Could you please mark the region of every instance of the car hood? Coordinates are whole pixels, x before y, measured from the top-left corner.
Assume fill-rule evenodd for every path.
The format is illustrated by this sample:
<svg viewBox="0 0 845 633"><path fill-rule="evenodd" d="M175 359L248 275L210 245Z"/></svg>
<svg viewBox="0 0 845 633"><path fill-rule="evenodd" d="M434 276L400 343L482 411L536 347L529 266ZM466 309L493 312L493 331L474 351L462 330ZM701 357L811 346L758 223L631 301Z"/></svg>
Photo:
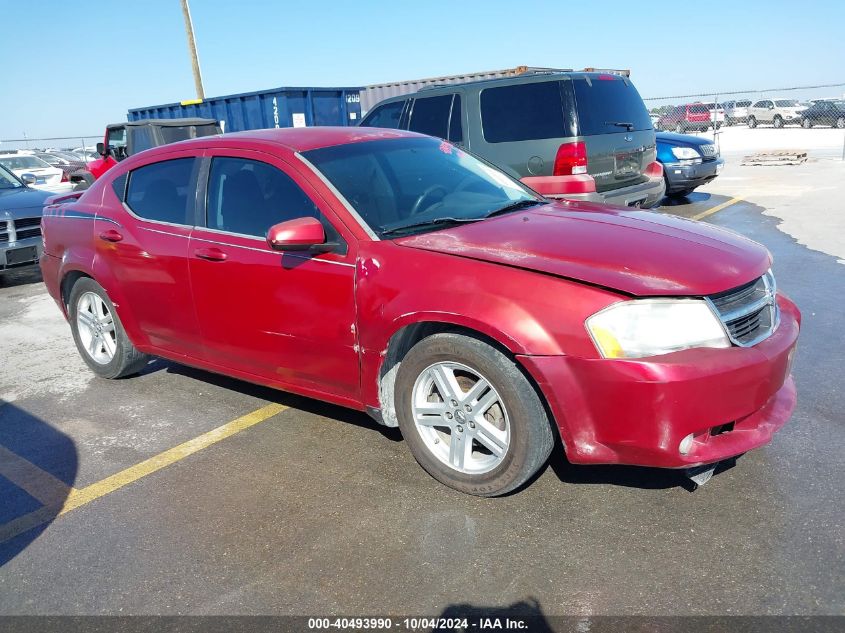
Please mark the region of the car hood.
<svg viewBox="0 0 845 633"><path fill-rule="evenodd" d="M659 144L665 144L673 146L693 146L697 147L708 144L713 144L713 140L708 138L694 136L667 132L658 132L656 135L656 139Z"/></svg>
<svg viewBox="0 0 845 633"><path fill-rule="evenodd" d="M0 219L13 219L25 217L31 217L41 214L45 201L53 194L25 187L13 189L0 189Z"/></svg>
<svg viewBox="0 0 845 633"><path fill-rule="evenodd" d="M634 296L697 296L718 293L741 285L762 275L771 266L771 258L766 248L735 233L702 223L645 211L631 210L584 202L563 201L470 224L395 240L400 246L437 252L550 274L620 291Z"/></svg>

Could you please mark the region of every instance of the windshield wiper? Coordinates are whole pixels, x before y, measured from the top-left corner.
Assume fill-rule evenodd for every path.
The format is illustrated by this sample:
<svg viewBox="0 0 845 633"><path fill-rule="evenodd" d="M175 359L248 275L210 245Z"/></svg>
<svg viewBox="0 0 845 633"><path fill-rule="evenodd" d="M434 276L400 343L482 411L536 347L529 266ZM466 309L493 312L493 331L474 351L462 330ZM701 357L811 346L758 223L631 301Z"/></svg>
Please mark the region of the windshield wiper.
<svg viewBox="0 0 845 633"><path fill-rule="evenodd" d="M549 204L546 202L534 199L522 200L511 203L487 213L484 217L487 218L511 212L531 206Z"/></svg>
<svg viewBox="0 0 845 633"><path fill-rule="evenodd" d="M606 121L604 125L610 125L618 127L624 127L627 131L631 131L635 125L630 122L620 122Z"/></svg>
<svg viewBox="0 0 845 633"><path fill-rule="evenodd" d="M384 230L381 232L383 236L390 235L418 228L439 227L449 225L455 225L476 222L482 218L463 218L445 217L435 219L411 223L406 224Z"/></svg>

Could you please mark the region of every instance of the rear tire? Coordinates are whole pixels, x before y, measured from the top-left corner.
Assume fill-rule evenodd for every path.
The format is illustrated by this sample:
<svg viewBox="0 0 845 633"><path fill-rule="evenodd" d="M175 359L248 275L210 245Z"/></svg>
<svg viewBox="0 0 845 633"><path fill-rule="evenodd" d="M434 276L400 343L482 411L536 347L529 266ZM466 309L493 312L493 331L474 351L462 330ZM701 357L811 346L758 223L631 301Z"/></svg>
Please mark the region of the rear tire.
<svg viewBox="0 0 845 633"><path fill-rule="evenodd" d="M757 127L757 121L755 117L751 115L748 119L747 126L752 129Z"/></svg>
<svg viewBox="0 0 845 633"><path fill-rule="evenodd" d="M541 468L550 455L554 442L551 426L540 398L532 385L514 362L503 353L479 339L455 333L441 333L423 339L410 350L399 366L395 388L396 409L401 431L413 456L430 475L445 485L468 494L489 497L506 494L521 486Z"/></svg>
<svg viewBox="0 0 845 633"><path fill-rule="evenodd" d="M68 303L68 314L74 341L81 356L92 371L102 378L115 379L137 373L149 362L149 356L140 352L132 345L104 288L91 278L83 277L76 282L70 292Z"/></svg>
<svg viewBox="0 0 845 633"><path fill-rule="evenodd" d="M773 127L777 129L783 128L784 124L782 117L779 115L775 115L774 119L773 120Z"/></svg>

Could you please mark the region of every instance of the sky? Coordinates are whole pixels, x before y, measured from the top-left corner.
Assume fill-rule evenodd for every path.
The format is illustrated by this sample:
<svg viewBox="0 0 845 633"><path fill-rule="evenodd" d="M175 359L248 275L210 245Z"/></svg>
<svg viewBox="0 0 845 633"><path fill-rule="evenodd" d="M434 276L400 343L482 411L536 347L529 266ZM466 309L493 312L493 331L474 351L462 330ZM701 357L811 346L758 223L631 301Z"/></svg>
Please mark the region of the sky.
<svg viewBox="0 0 845 633"><path fill-rule="evenodd" d="M772 88L845 82L845 2L830 0L814 2L740 0L735 2L531 1L469 0L379 1L190 0L206 97L286 86L353 86L515 67L519 65L576 68L593 67L628 68L643 98L721 91ZM42 0L36 3L19 0L0 0L0 55L4 68L0 91L0 140L57 136L101 136L106 124L125 120L127 109L195 98L180 0ZM845 92L841 87L816 96L837 96Z"/></svg>

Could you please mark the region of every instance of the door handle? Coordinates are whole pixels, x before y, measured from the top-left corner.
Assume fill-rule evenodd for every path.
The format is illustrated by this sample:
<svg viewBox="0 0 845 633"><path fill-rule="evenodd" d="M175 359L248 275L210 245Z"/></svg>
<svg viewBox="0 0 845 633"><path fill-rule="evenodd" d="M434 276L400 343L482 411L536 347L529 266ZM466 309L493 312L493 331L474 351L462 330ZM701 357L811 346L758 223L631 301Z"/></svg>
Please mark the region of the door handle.
<svg viewBox="0 0 845 633"><path fill-rule="evenodd" d="M99 234L99 238L104 241L115 243L121 241L123 238L122 234L116 230L112 229L107 229Z"/></svg>
<svg viewBox="0 0 845 633"><path fill-rule="evenodd" d="M210 247L212 248L201 248L194 251L196 257L209 261L225 261L227 258L227 254L218 248Z"/></svg>

